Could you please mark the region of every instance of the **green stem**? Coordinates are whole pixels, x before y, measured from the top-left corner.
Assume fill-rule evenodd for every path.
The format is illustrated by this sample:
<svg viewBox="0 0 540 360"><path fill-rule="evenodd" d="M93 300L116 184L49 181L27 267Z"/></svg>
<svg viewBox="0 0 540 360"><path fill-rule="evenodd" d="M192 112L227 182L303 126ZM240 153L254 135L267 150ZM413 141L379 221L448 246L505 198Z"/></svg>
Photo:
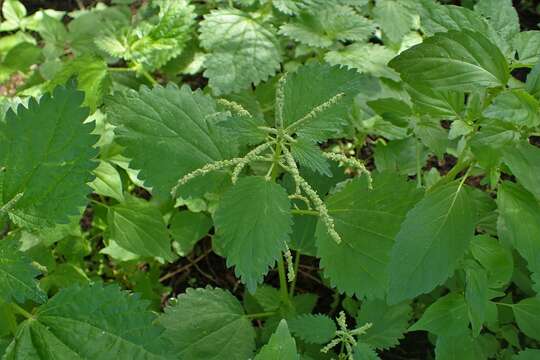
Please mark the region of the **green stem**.
<svg viewBox="0 0 540 360"><path fill-rule="evenodd" d="M33 317L33 315L18 305L14 303L11 303L11 306L16 313L18 313L28 319L34 318Z"/></svg>
<svg viewBox="0 0 540 360"><path fill-rule="evenodd" d="M283 258L280 254L278 261L278 271L279 275L280 287L281 298L284 304L289 302L289 298L287 285L286 272Z"/></svg>
<svg viewBox="0 0 540 360"><path fill-rule="evenodd" d="M152 85L156 85L159 83L151 76L150 72L149 74L146 70L141 69L139 72L142 76L146 78Z"/></svg>
<svg viewBox="0 0 540 360"><path fill-rule="evenodd" d="M295 254L294 267L294 273L295 275L291 283L289 293L291 299L293 298L295 290L297 278L298 276L298 270L300 262L301 253L298 251L297 250Z"/></svg>
<svg viewBox="0 0 540 360"><path fill-rule="evenodd" d="M248 314L245 316L249 319L256 319L269 317L273 316L277 314L276 312L263 312L261 313Z"/></svg>
<svg viewBox="0 0 540 360"><path fill-rule="evenodd" d="M422 188L422 173L421 154L421 145L419 140L417 140L416 149L416 161L417 181L417 186L418 188Z"/></svg>
<svg viewBox="0 0 540 360"><path fill-rule="evenodd" d="M133 68L116 67L112 67L108 68L108 71L113 72L133 72L137 71Z"/></svg>
<svg viewBox="0 0 540 360"><path fill-rule="evenodd" d="M291 212L294 215L301 215L318 216L319 214L319 212L314 210L306 210L296 209L292 209Z"/></svg>
<svg viewBox="0 0 540 360"><path fill-rule="evenodd" d="M512 308L514 307L514 304L510 304L498 302L493 302L497 305L504 306Z"/></svg>
<svg viewBox="0 0 540 360"><path fill-rule="evenodd" d="M273 159L273 168L271 176L272 181L275 181L280 171L280 166L279 166L281 155L282 150L281 147L282 146L280 141L277 141L276 144Z"/></svg>

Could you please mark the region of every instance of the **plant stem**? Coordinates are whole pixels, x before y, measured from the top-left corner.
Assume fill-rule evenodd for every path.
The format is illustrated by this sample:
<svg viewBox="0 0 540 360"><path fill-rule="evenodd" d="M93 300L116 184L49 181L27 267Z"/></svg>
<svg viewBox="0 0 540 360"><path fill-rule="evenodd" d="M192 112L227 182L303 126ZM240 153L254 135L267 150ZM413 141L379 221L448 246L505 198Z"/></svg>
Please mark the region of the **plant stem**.
<svg viewBox="0 0 540 360"><path fill-rule="evenodd" d="M142 76L146 78L152 85L156 85L159 83L151 76L150 72L149 74L146 70L141 69L139 72Z"/></svg>
<svg viewBox="0 0 540 360"><path fill-rule="evenodd" d="M294 273L295 275L291 283L289 293L291 299L293 298L295 290L297 278L298 276L298 270L300 262L301 253L298 251L297 250L295 254L294 267Z"/></svg>
<svg viewBox="0 0 540 360"><path fill-rule="evenodd" d="M34 318L33 317L33 315L15 303L11 303L11 306L16 313L18 313L28 319Z"/></svg>
<svg viewBox="0 0 540 360"><path fill-rule="evenodd" d="M292 209L291 212L294 215L301 215L318 216L319 214L319 212L314 210L306 210L296 209Z"/></svg>
<svg viewBox="0 0 540 360"><path fill-rule="evenodd" d="M263 312L261 313L248 314L245 316L249 319L257 319L261 318L270 317L276 315L276 312Z"/></svg>
<svg viewBox="0 0 540 360"><path fill-rule="evenodd" d="M422 173L421 154L421 145L419 140L417 140L416 147L416 161L417 181L417 186L418 188L422 188Z"/></svg>
<svg viewBox="0 0 540 360"><path fill-rule="evenodd" d="M278 271L279 275L280 287L281 298L284 304L289 302L289 298L287 285L286 272L283 258L280 254L278 261Z"/></svg>
<svg viewBox="0 0 540 360"><path fill-rule="evenodd" d="M280 141L278 140L275 147L273 159L273 168L271 176L272 181L275 181L280 171L280 166L279 166L281 155L282 150L281 147L282 146Z"/></svg>
<svg viewBox="0 0 540 360"><path fill-rule="evenodd" d="M133 68L117 67L110 67L109 66L108 71L113 72L134 72L137 71Z"/></svg>

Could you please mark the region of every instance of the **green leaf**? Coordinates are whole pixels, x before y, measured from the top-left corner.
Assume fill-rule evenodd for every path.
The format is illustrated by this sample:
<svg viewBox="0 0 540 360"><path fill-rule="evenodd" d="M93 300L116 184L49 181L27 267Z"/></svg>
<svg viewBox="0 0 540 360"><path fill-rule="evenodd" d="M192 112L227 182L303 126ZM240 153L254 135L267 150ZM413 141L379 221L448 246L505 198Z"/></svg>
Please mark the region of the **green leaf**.
<svg viewBox="0 0 540 360"><path fill-rule="evenodd" d="M391 141L385 144L385 143L380 142L375 145L375 152L374 156L376 168L380 171L396 172L402 175L414 175L417 171L417 160L418 156L417 152L418 148L418 140L413 137L409 137L404 139ZM422 164L427 160L428 153L424 146L421 146L419 159Z"/></svg>
<svg viewBox="0 0 540 360"><path fill-rule="evenodd" d="M175 212L170 220L170 232L178 247L175 252L182 256L187 256L191 251L194 245L208 233L213 224L211 219L207 214L200 212L201 213L196 213L188 211L183 211L179 212Z"/></svg>
<svg viewBox="0 0 540 360"><path fill-rule="evenodd" d="M465 299L467 304L469 317L471 324L473 334L475 337L479 336L483 324L486 319L486 314L489 300L488 293L488 284L487 271L478 266L465 268L466 278Z"/></svg>
<svg viewBox="0 0 540 360"><path fill-rule="evenodd" d="M508 42L520 32L520 27L518 14L512 3L512 0L481 0L475 4L474 11L485 17L502 39Z"/></svg>
<svg viewBox="0 0 540 360"><path fill-rule="evenodd" d="M164 338L170 340L174 346L176 357L194 360L244 360L251 357L255 346L255 332L250 321L245 315L241 305L235 297L225 290L209 288L202 289L187 289L185 294L179 295L175 303L165 309L165 313L160 317L158 323L165 327Z"/></svg>
<svg viewBox="0 0 540 360"><path fill-rule="evenodd" d="M540 97L540 61L536 63L536 64L532 69L530 73L527 76L526 81L525 90L532 95L537 99L539 99Z"/></svg>
<svg viewBox="0 0 540 360"><path fill-rule="evenodd" d="M242 280L251 292L255 291L256 285L261 282L269 267L273 266L288 242L292 224L291 206L285 189L279 185L264 178L252 176L241 179L223 195L214 216L216 231L220 236L221 246L226 257L228 266L235 266L235 272Z"/></svg>
<svg viewBox="0 0 540 360"><path fill-rule="evenodd" d="M313 63L301 67L295 72L288 75L284 87L283 122L284 127L294 127L299 137L307 138L313 141L320 140L325 140L331 137L335 137L340 134L340 130L348 124L348 116L354 97L361 91L364 78L355 72L322 64ZM333 105L315 113L308 121L298 122L317 107L326 103L342 94ZM311 89L307 93L306 89Z"/></svg>
<svg viewBox="0 0 540 360"><path fill-rule="evenodd" d="M379 360L381 359L373 349L368 345L360 342L361 343L358 343L354 349L353 359L356 360Z"/></svg>
<svg viewBox="0 0 540 360"><path fill-rule="evenodd" d="M334 337L336 330L336 326L333 320L328 317L329 316L319 314L315 315L311 314L304 314L288 320L290 331L297 337L303 341L313 344L324 344L330 341Z"/></svg>
<svg viewBox="0 0 540 360"><path fill-rule="evenodd" d="M325 226L319 221L316 237L317 252L325 277L329 278L331 285L348 295L354 294L358 297L384 298L387 288L388 275L387 268L390 258L390 251L394 243L394 239L407 212L419 198L420 194L412 182L408 182L392 173L375 174L373 185L373 190L369 190L367 181L365 177L355 179L349 182L338 192L329 196L326 202L329 213L334 219L337 232L342 236L342 241L339 245L328 235ZM381 216L385 216L385 222L380 222ZM398 198L393 194L400 193Z"/></svg>
<svg viewBox="0 0 540 360"><path fill-rule="evenodd" d="M464 111L465 97L463 92L455 91L440 91L427 87L414 87L406 85L407 92L410 95L413 106L416 112L438 118L452 119L461 118L461 113Z"/></svg>
<svg viewBox="0 0 540 360"><path fill-rule="evenodd" d="M511 251L500 244L498 240L486 235L479 235L474 237L469 246L473 256L487 271L489 285L493 288L500 288L509 283L512 277L514 269L514 263Z"/></svg>
<svg viewBox="0 0 540 360"><path fill-rule="evenodd" d="M24 5L20 1L16 0L4 0L2 6L2 15L6 21L18 24L26 15L27 11Z"/></svg>
<svg viewBox="0 0 540 360"><path fill-rule="evenodd" d="M534 97L522 89L513 89L501 93L494 98L492 103L484 110L483 115L488 118L498 119L509 122L521 127L534 127L540 124L540 115L538 115L540 104Z"/></svg>
<svg viewBox="0 0 540 360"><path fill-rule="evenodd" d="M526 349L513 356L512 360L534 360L539 358L540 356L540 350L532 349Z"/></svg>
<svg viewBox="0 0 540 360"><path fill-rule="evenodd" d="M381 25L383 35L389 39L392 44L400 45L404 35L411 31L414 21L414 15L404 6L399 1L393 0L385 0L381 1L378 1L374 10L374 18L377 23Z"/></svg>
<svg viewBox="0 0 540 360"><path fill-rule="evenodd" d="M456 293L451 293L438 299L428 307L420 319L410 327L409 331L415 331L424 330L441 337L454 336L465 334L468 330L469 323L467 305L463 295Z"/></svg>
<svg viewBox="0 0 540 360"><path fill-rule="evenodd" d="M298 360L299 358L296 349L296 342L291 336L285 320L281 320L277 329L268 342L261 350L254 360Z"/></svg>
<svg viewBox="0 0 540 360"><path fill-rule="evenodd" d="M428 116L422 116L414 122L414 131L416 135L425 146L439 158L443 158L449 144L448 135L448 131L443 128L438 120Z"/></svg>
<svg viewBox="0 0 540 360"><path fill-rule="evenodd" d="M21 303L28 299L40 303L46 301L47 297L45 293L39 288L35 277L41 273L31 264L31 259L24 253L19 250L15 242L4 239L0 242L0 300L7 302L15 301Z"/></svg>
<svg viewBox="0 0 540 360"><path fill-rule="evenodd" d="M455 182L444 186L433 189L409 212L396 237L396 243L392 251L389 269L390 276L389 295L389 303L396 303L430 291L447 280L453 273L474 234L475 226L475 211L474 204L465 188L460 184Z"/></svg>
<svg viewBox="0 0 540 360"><path fill-rule="evenodd" d="M530 144L526 141L522 141L513 147L508 147L503 156L504 161L506 164L517 178L520 184L524 186L529 191L540 201L540 149Z"/></svg>
<svg viewBox="0 0 540 360"><path fill-rule="evenodd" d="M366 334L361 337L362 341L368 344L375 349L380 350L387 349L397 345L409 326L409 320L411 316L411 308L409 304L403 303L391 306L386 304L386 302L381 300L365 301L361 307L356 319L357 324L371 323L373 325L367 330Z"/></svg>
<svg viewBox="0 0 540 360"><path fill-rule="evenodd" d="M116 136L115 141L125 148L125 155L132 159L130 167L141 170L140 177L145 180L146 185L152 187L153 192L167 197L171 189L182 176L208 163L233 157L237 151L234 141L225 136L225 131L214 125L210 118L216 114L216 103L211 97L204 95L199 91L193 92L187 87L179 89L173 85L165 87L158 86L151 89L143 87L139 92L131 91L116 94L107 100L107 110L108 118L113 124L118 126L115 130Z"/></svg>
<svg viewBox="0 0 540 360"><path fill-rule="evenodd" d="M15 338L8 348L4 358L10 360L43 359L100 359L104 358L129 359L168 359L168 346L160 339L162 328L153 324L156 316L146 308L148 303L122 291L116 286L106 286L95 284L83 287L75 286L62 290L45 304L39 307L33 317L20 325Z"/></svg>
<svg viewBox="0 0 540 360"><path fill-rule="evenodd" d="M398 74L387 66L390 60L395 57L396 53L392 50L379 44L365 43L356 43L347 46L340 50L334 50L327 52L324 58L329 64L343 66L350 69L355 69L360 73L364 73L375 76L386 78L397 81L399 78Z"/></svg>
<svg viewBox="0 0 540 360"><path fill-rule="evenodd" d="M516 35L512 40L512 44L517 54L516 56L518 60L516 62L515 66L522 67L533 67L540 59L540 31L524 31Z"/></svg>
<svg viewBox="0 0 540 360"><path fill-rule="evenodd" d="M457 359L464 360L471 360L486 359L486 358L479 344L470 334L465 333L458 336L441 336L437 338L435 350L436 358L438 360L453 360Z"/></svg>
<svg viewBox="0 0 540 360"><path fill-rule="evenodd" d="M536 340L540 340L540 298L536 297L537 298L528 298L523 300L516 304L512 305L513 312L517 323L521 331L526 335L531 338Z"/></svg>
<svg viewBox="0 0 540 360"><path fill-rule="evenodd" d="M479 132L474 133L470 141L472 151L481 166L485 168L495 167L499 165L507 147L514 147L520 138L520 134L514 125L510 123L498 120L486 119L480 123L481 127Z"/></svg>
<svg viewBox="0 0 540 360"><path fill-rule="evenodd" d="M291 144L291 152L294 158L298 161L301 166L306 167L313 171L326 176L331 177L332 175L329 162L322 154L321 150L317 143L313 142L308 139L299 138L295 143Z"/></svg>
<svg viewBox="0 0 540 360"><path fill-rule="evenodd" d="M501 51L485 37L479 33L467 30L459 31L450 31L446 33L441 33L427 39L422 43L403 52L388 64L400 73L403 80L415 86L425 86L439 90L471 91L479 87L496 87L505 86L509 78L509 72L508 65Z"/></svg>
<svg viewBox="0 0 540 360"><path fill-rule="evenodd" d="M68 62L62 68L49 83L48 87L52 88L65 83L75 75L77 79L78 89L85 93L85 100L83 104L89 107L94 112L102 103L104 96L107 95L112 84L111 79L109 75L107 63L103 59L91 56L82 56Z"/></svg>
<svg viewBox="0 0 540 360"><path fill-rule="evenodd" d="M273 75L279 68L281 60L281 51L279 43L273 28L264 24L253 18L247 13L233 9L221 9L210 12L200 24L200 39L202 47L210 52L205 61L206 70L204 75L209 78L209 84L216 94L230 93L245 89L262 81Z"/></svg>
<svg viewBox="0 0 540 360"><path fill-rule="evenodd" d="M540 239L537 234L540 234L540 205L531 194L520 186L516 184L508 182L503 182L499 187L497 198L497 202L499 214L498 225L498 234L502 242L515 248L519 253L527 262L527 266L532 273L540 273Z"/></svg>
<svg viewBox="0 0 540 360"><path fill-rule="evenodd" d="M96 177L92 183L90 183L90 186L97 194L113 198L121 202L124 200L122 180L118 171L115 167L108 162L104 161L100 161L98 166L93 172Z"/></svg>
<svg viewBox="0 0 540 360"><path fill-rule="evenodd" d="M302 12L297 16L295 21L285 24L280 27L279 33L309 46L326 48L338 41L366 41L376 29L375 25L371 20L359 15L349 6L337 5L329 4L321 7L313 6Z"/></svg>
<svg viewBox="0 0 540 360"><path fill-rule="evenodd" d="M170 246L170 240L168 232L162 216L158 208L154 205L144 200L129 196L125 201L108 209L108 221L110 234L110 238L123 248L138 255L146 257L160 257L171 261L173 257Z"/></svg>
<svg viewBox="0 0 540 360"><path fill-rule="evenodd" d="M14 222L24 227L39 227L51 225L68 221L68 215L79 215L79 208L86 204L86 195L91 191L86 183L92 180L91 170L98 164L91 161L97 153L93 146L98 137L90 134L94 124L84 122L89 112L81 106L84 94L71 87L57 87L52 94L44 94L38 102L34 97L30 99L27 107L20 105L16 113L10 109L6 115L5 122L0 122L0 170L0 204L8 205L6 209Z"/></svg>

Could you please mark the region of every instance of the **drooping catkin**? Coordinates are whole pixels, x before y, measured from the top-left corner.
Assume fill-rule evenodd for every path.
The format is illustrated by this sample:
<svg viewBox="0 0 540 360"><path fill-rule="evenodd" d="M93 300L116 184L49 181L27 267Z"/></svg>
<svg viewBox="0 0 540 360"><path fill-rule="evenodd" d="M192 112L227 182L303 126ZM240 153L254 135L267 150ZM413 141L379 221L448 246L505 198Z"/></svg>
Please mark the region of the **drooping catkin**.
<svg viewBox="0 0 540 360"><path fill-rule="evenodd" d="M246 165L255 160L258 159L260 154L264 151L271 147L275 143L271 141L272 142L267 142L260 145L255 148L249 152L242 158L240 160L236 165L233 171L231 178L233 184L235 184L240 174Z"/></svg>
<svg viewBox="0 0 540 360"><path fill-rule="evenodd" d="M343 93L339 93L330 99L314 108L307 114L303 117L287 127L286 130L289 134L293 133L298 129L303 126L307 123L312 120L318 115L334 105L345 95Z"/></svg>
<svg viewBox="0 0 540 360"><path fill-rule="evenodd" d="M241 105L233 101L228 100L223 98L217 100L217 103L225 107L231 111L232 112L237 114L241 116L252 117L251 113L248 111Z"/></svg>
<svg viewBox="0 0 540 360"><path fill-rule="evenodd" d="M275 120L276 128L282 129L284 125L283 114L284 102L285 98L284 94L284 90L288 75L286 72L280 79L277 85L276 93L275 110Z"/></svg>
<svg viewBox="0 0 540 360"><path fill-rule="evenodd" d="M371 174L365 166L363 162L355 158L350 158L342 154L327 152L323 152L322 155L328 159L338 162L341 162L347 166L356 169L361 173L365 174L368 179L368 186L371 190L373 181Z"/></svg>

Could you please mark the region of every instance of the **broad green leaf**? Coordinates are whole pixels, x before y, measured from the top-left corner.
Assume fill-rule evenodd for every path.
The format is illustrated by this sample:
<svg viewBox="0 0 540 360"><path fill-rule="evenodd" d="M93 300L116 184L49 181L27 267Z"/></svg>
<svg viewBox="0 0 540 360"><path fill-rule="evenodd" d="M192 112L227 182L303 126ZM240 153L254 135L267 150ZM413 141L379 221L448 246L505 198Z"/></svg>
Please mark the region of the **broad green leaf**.
<svg viewBox="0 0 540 360"><path fill-rule="evenodd" d="M474 205L465 187L455 182L432 190L409 212L396 237L396 243L393 248L389 267L390 281L388 299L390 303L396 303L433 290L437 286L443 284L453 273L458 263L463 256L474 234L475 226L475 210Z"/></svg>
<svg viewBox="0 0 540 360"><path fill-rule="evenodd" d="M527 266L530 271L534 273L540 273L540 205L531 194L520 186L510 182L503 182L499 187L497 195L497 202L499 214L498 225L498 234L503 243L514 247L527 262Z"/></svg>
<svg viewBox="0 0 540 360"><path fill-rule="evenodd" d="M146 257L160 257L166 260L172 260L173 256L171 250L170 240L166 225L159 210L155 205L144 200L129 196L121 203L109 208L108 215L109 234L110 238L123 248L138 255Z"/></svg>
<svg viewBox="0 0 540 360"><path fill-rule="evenodd" d="M216 114L216 106L214 100L198 91L192 92L187 86L180 89L173 85L165 87L158 86L151 89L143 87L139 92L131 91L116 94L107 101L107 109L108 119L117 127L115 141L125 148L125 155L132 159L130 167L141 170L140 177L145 180L146 185L152 187L153 192L166 196L181 177L194 170L208 163L233 157L236 151L234 140L226 137L224 131L213 124L210 118Z"/></svg>
<svg viewBox="0 0 540 360"><path fill-rule="evenodd" d="M367 330L366 334L361 336L361 340L369 345L373 348L378 350L387 349L397 345L409 326L409 320L411 316L411 308L409 304L405 303L389 306L382 300L365 301L361 306L360 310L356 318L356 323L360 325L371 322L372 326Z"/></svg>
<svg viewBox="0 0 540 360"><path fill-rule="evenodd" d="M210 52L205 61L206 70L204 75L209 78L209 84L216 94L230 93L245 89L262 81L273 75L279 68L281 60L281 50L274 28L261 23L249 14L235 9L214 10L205 16L204 20L200 24L200 40L202 47Z"/></svg>
<svg viewBox="0 0 540 360"><path fill-rule="evenodd" d="M540 340L540 298L536 297L537 298L528 298L523 300L516 304L512 305L513 312L516 319L517 324L522 332L529 337L536 340Z"/></svg>
<svg viewBox="0 0 540 360"><path fill-rule="evenodd" d="M85 98L84 105L89 107L94 112L102 103L104 96L107 95L112 84L111 79L109 75L107 63L103 60L99 58L91 56L81 56L64 64L62 68L49 83L48 87L52 88L65 83L72 77L76 77L78 88L85 93Z"/></svg>
<svg viewBox="0 0 540 360"><path fill-rule="evenodd" d="M515 360L535 360L539 358L540 356L540 350L534 349L526 349L520 352L511 359Z"/></svg>
<svg viewBox="0 0 540 360"><path fill-rule="evenodd" d="M396 172L402 175L414 175L417 171L418 145L418 140L413 137L409 137L404 139L391 141L385 144L385 143L380 142L375 145L375 152L374 156L376 168L380 171ZM422 165L427 159L429 154L427 150L424 146L420 146L420 154L419 158Z"/></svg>
<svg viewBox="0 0 540 360"><path fill-rule="evenodd" d="M348 116L353 99L361 90L364 78L353 71L321 64L314 63L300 67L296 72L288 75L284 87L283 124L284 128L291 127L296 129L298 136L315 140L325 140L331 137L336 137L340 135L339 131L348 124ZM341 94L336 103L318 112L307 121L298 122L317 107L325 104Z"/></svg>
<svg viewBox="0 0 540 360"><path fill-rule="evenodd" d="M540 115L538 115L540 107L540 102L531 95L522 89L513 89L501 93L495 97L492 102L483 113L486 118L499 119L516 125L520 127L534 127L540 124Z"/></svg>
<svg viewBox="0 0 540 360"><path fill-rule="evenodd" d="M289 332L286 320L281 320L276 331L271 337L268 344L264 345L259 353L253 360L298 360L299 358L296 348L296 342Z"/></svg>
<svg viewBox="0 0 540 360"><path fill-rule="evenodd" d="M358 14L349 6L336 5L328 4L327 6L319 7L308 7L306 11L301 12L293 21L285 24L280 27L279 33L295 40L301 43L314 47L328 48L338 41L366 41L376 29L375 24L370 20Z"/></svg>
<svg viewBox="0 0 540 360"><path fill-rule="evenodd" d="M269 268L273 266L289 241L289 236L292 230L292 216L290 210L290 202L284 188L277 184L260 177L251 176L242 178L224 194L214 215L214 220L216 231L220 236L221 246L226 257L228 266L235 266L235 272L243 281L251 292L255 291L256 285L262 281Z"/></svg>
<svg viewBox="0 0 540 360"><path fill-rule="evenodd" d="M96 177L90 184L90 186L97 194L113 198L121 202L124 200L122 181L121 177L117 169L112 165L108 162L104 161L100 161L98 166L93 172Z"/></svg>
<svg viewBox="0 0 540 360"><path fill-rule="evenodd" d="M409 331L425 330L438 336L443 337L463 335L467 333L469 323L467 305L462 294L455 293L452 293L440 298L428 307L420 319L410 327Z"/></svg>
<svg viewBox="0 0 540 360"><path fill-rule="evenodd" d="M368 345L364 343L360 342L361 343L358 343L354 349L353 359L356 360L379 360L381 359L373 349Z"/></svg>
<svg viewBox="0 0 540 360"><path fill-rule="evenodd" d="M15 301L21 303L28 299L40 303L46 301L46 294L39 288L35 277L41 273L32 265L31 260L27 255L19 250L16 243L3 238L0 242L0 300L7 302Z"/></svg>
<svg viewBox="0 0 540 360"><path fill-rule="evenodd" d="M299 139L291 145L291 152L293 156L299 163L302 167L306 167L313 171L323 175L331 177L332 175L329 162L322 154L321 150L317 143L313 142L308 139Z"/></svg>
<svg viewBox="0 0 540 360"><path fill-rule="evenodd" d="M27 15L27 11L24 5L18 0L4 0L2 6L2 14L5 20L12 23L19 24L22 19Z"/></svg>
<svg viewBox="0 0 540 360"><path fill-rule="evenodd" d="M354 69L358 72L389 79L399 81L399 75L392 69L387 66L390 60L395 57L396 53L392 50L382 45L369 43L355 43L340 50L333 50L328 52L324 57L325 61L334 66L343 66L350 69Z"/></svg>
<svg viewBox="0 0 540 360"><path fill-rule="evenodd" d="M333 338L337 329L334 321L327 316L319 314L315 315L311 314L304 314L288 320L289 328L294 335L305 342L315 344L325 344Z"/></svg>
<svg viewBox="0 0 540 360"><path fill-rule="evenodd" d="M499 165L507 147L513 148L520 138L520 134L514 125L510 123L498 120L490 119L485 119L480 122L481 127L480 130L474 133L470 141L471 149L476 158L481 166L488 169Z"/></svg>
<svg viewBox="0 0 540 360"><path fill-rule="evenodd" d="M479 336L481 330L484 322L486 319L486 315L489 297L488 296L488 284L487 271L476 265L475 267L470 267L466 268L466 278L465 299L467 304L469 317L471 324L473 334L475 337Z"/></svg>
<svg viewBox="0 0 540 360"><path fill-rule="evenodd" d="M399 177L392 173L382 173L374 176L373 190L369 190L367 181L365 177L355 179L349 182L338 192L329 196L326 203L330 215L334 218L336 230L342 237L342 241L339 245L328 235L325 226L319 221L316 237L317 255L321 258L320 266L323 270L325 277L329 278L331 285L337 287L338 291L359 297L384 298L387 290L388 273L387 268L390 258L390 252L394 243L394 239L407 212L419 198L420 194L413 183ZM383 215L386 221L379 221ZM396 199L396 192L401 195Z"/></svg>
<svg viewBox="0 0 540 360"><path fill-rule="evenodd" d="M407 84L406 87L407 91L411 98L411 101L416 112L421 114L428 115L438 118L442 118L451 119L460 118L464 109L465 99L464 93L456 91L440 91L427 87L413 87Z"/></svg>
<svg viewBox="0 0 540 360"><path fill-rule="evenodd" d="M83 93L77 91L72 87L57 87L52 94L44 94L38 102L34 97L30 99L27 107L19 105L16 112L9 110L6 116L5 122L0 122L0 170L0 203L8 212L12 220L18 224L27 227L41 227L66 222L69 215L78 215L80 207L86 205L86 195L91 191L86 183L92 180L91 170L98 164L92 161L97 151L92 147L98 138L91 134L93 124L83 122L88 114L87 109L81 107Z"/></svg>
<svg viewBox="0 0 540 360"><path fill-rule="evenodd" d="M525 89L529 94L533 95L536 99L540 99L540 61L536 63L536 64L532 69L530 73L527 75Z"/></svg>
<svg viewBox="0 0 540 360"><path fill-rule="evenodd" d="M509 283L512 277L514 266L512 252L508 249L502 246L497 239L491 237L486 235L479 235L474 237L469 246L473 256L487 271L489 286L495 288L499 288Z"/></svg>
<svg viewBox="0 0 540 360"><path fill-rule="evenodd" d="M430 116L424 116L417 119L414 122L413 128L416 135L427 148L439 158L443 158L447 148L449 146L448 131L443 128L438 120L433 118Z"/></svg>
<svg viewBox="0 0 540 360"><path fill-rule="evenodd" d="M517 10L514 8L511 0L480 0L474 7L474 11L485 17L502 39L508 42L516 35L520 32L520 26Z"/></svg>
<svg viewBox="0 0 540 360"><path fill-rule="evenodd" d="M530 144L526 141L521 141L514 147L508 147L503 156L504 161L506 164L517 178L520 184L524 186L529 191L540 201L540 149Z"/></svg>
<svg viewBox="0 0 540 360"><path fill-rule="evenodd" d="M15 73L19 72L26 73L32 65L36 64L42 61L42 50L37 46L29 42L21 42L9 50L5 56L4 56L0 65L0 82L6 82Z"/></svg>
<svg viewBox="0 0 540 360"><path fill-rule="evenodd" d="M212 226L212 219L206 214L202 212L198 213L187 211L182 211L180 212L175 212L170 220L170 232L177 245L176 252L182 256L187 256L191 251L194 245L207 234Z"/></svg>
<svg viewBox="0 0 540 360"><path fill-rule="evenodd" d="M409 32L413 26L414 20L414 14L412 13L398 1L394 0L385 0L381 1L378 1L374 10L374 20L382 27L383 35L389 39L391 43L398 45L402 42L403 36Z"/></svg>
<svg viewBox="0 0 540 360"><path fill-rule="evenodd" d="M198 360L212 359L217 360L243 360L251 358L255 345L255 332L241 305L235 297L225 290L209 288L201 289L187 289L185 294L179 295L175 302L166 308L164 313L159 319L158 323L167 329L162 336L173 344L176 356L183 359Z"/></svg>
<svg viewBox="0 0 540 360"><path fill-rule="evenodd" d="M5 355L5 360L50 359L102 359L106 358L125 359L166 359L169 351L167 344L160 339L163 329L153 324L156 316L147 309L147 302L141 300L136 296L130 295L120 290L116 285L110 286L95 284L82 287L76 285L60 291L45 304L39 307L32 319L27 320L20 325L14 340L9 346Z"/></svg>
<svg viewBox="0 0 540 360"><path fill-rule="evenodd" d="M438 360L453 360L457 359L464 360L473 360L486 359L486 358L479 343L468 333L457 336L441 336L437 338L435 350L436 358Z"/></svg>
<svg viewBox="0 0 540 360"><path fill-rule="evenodd" d="M521 32L514 37L512 41L513 47L516 52L516 66L527 67L533 67L540 59L540 31L525 31Z"/></svg>
<svg viewBox="0 0 540 360"><path fill-rule="evenodd" d="M425 86L442 91L446 90L471 91L479 87L496 87L505 86L509 78L509 71L507 62L500 50L484 36L476 32L466 30L441 33L427 39L422 43L403 52L388 64L401 74L401 78L414 86Z"/></svg>

